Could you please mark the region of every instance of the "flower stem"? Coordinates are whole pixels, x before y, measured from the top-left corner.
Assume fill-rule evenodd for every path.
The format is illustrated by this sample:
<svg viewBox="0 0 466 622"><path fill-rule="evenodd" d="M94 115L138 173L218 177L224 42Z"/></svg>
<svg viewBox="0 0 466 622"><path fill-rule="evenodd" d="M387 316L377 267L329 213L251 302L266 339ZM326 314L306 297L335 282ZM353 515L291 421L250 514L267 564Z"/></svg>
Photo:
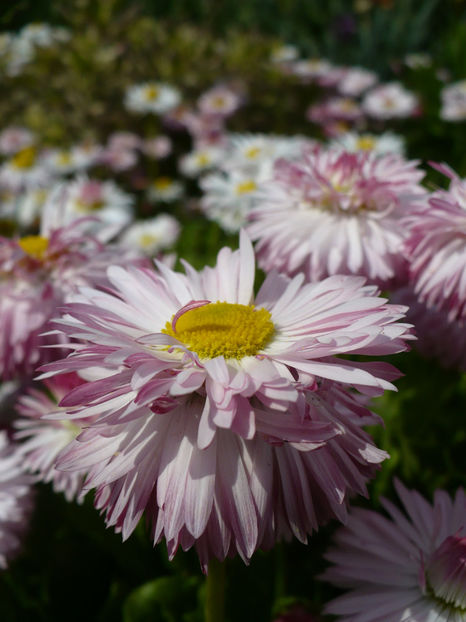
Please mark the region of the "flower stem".
<svg viewBox="0 0 466 622"><path fill-rule="evenodd" d="M205 622L224 622L224 605L225 583L225 564L213 558L209 563L208 574L206 578L205 607Z"/></svg>

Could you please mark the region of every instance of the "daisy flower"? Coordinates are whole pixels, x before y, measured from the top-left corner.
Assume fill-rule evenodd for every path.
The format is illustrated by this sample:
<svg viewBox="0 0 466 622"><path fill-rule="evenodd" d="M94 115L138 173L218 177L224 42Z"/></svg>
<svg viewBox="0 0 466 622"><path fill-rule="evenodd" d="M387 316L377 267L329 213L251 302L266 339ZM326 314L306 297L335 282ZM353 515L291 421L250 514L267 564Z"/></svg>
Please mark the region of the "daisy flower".
<svg viewBox="0 0 466 622"><path fill-rule="evenodd" d="M59 470L88 471L84 489L96 488L96 507L106 513L106 521L128 538L144 512L152 524L154 544L165 537L171 558L180 545L185 550L195 545L204 569L213 555L220 559L238 553L247 561L258 547L272 547L276 540L293 536L306 542L306 535L333 516L345 520L347 498L353 491L364 495L366 478L372 477L386 454L376 448L360 426L377 421L365 405L366 395L376 395L393 388L394 368L381 362L355 362L334 357L338 354L384 355L405 350L410 326L398 322L406 308L387 304L362 278L340 276L304 286L302 274L292 280L270 272L255 298L253 287L255 265L252 244L243 232L239 250L221 249L216 266L197 272L186 263L186 274L177 273L158 262L159 272L134 268L109 267L110 293L84 288L55 323L57 331L77 341L69 357L46 366L43 377L94 367L106 375L73 390L61 401L70 418L87 418L90 424L61 455L56 466Z"/></svg>
<svg viewBox="0 0 466 622"><path fill-rule="evenodd" d="M219 147L207 146L197 148L180 158L179 165L180 172L184 175L190 177L196 177L208 170L213 168L221 162L225 155L225 150Z"/></svg>
<svg viewBox="0 0 466 622"><path fill-rule="evenodd" d="M78 286L91 283L100 287L108 284L105 270L110 263L130 262L142 260L134 251L125 251L120 247L104 246L103 242L87 233L95 224L94 220L84 219L65 225L66 217L56 202L49 202L44 209L39 234L11 239L0 237L0 377L9 380L19 375L30 376L40 362L53 359L59 354L53 349L41 347L50 343L49 337L43 335L47 329L49 320L58 307ZM101 226L98 231L102 240L115 233L115 227Z"/></svg>
<svg viewBox="0 0 466 622"><path fill-rule="evenodd" d="M417 211L410 220L410 236L406 243L406 249L410 262L410 275L416 295L430 308L445 310L451 320L466 320L466 180L459 178L453 170L443 164L435 166L452 180L448 191L439 190L432 194L427 205Z"/></svg>
<svg viewBox="0 0 466 622"><path fill-rule="evenodd" d="M163 114L175 108L180 102L181 98L179 91L173 87L164 83L154 82L147 82L140 84L131 86L127 89L125 97L125 105L128 110L133 112Z"/></svg>
<svg viewBox="0 0 466 622"><path fill-rule="evenodd" d="M466 496L460 488L453 499L443 490L436 491L433 506L416 491L408 490L397 480L395 486L404 507L405 514L386 498L381 500L389 518L373 511L358 508L352 510L347 525L336 532L335 545L325 556L333 565L323 574L322 578L350 591L330 602L326 608L326 613L338 615L341 622L464 622L466 615Z"/></svg>
<svg viewBox="0 0 466 622"><path fill-rule="evenodd" d="M90 178L82 174L73 180L57 186L50 196L49 201L52 203L56 202L62 213L62 224L66 225L87 216L97 216L98 220L93 221L89 220L90 225L94 222L94 230L106 225L112 225L121 228L131 221L133 214L132 206L135 199L122 190L112 181L102 181Z"/></svg>
<svg viewBox="0 0 466 622"><path fill-rule="evenodd" d="M391 82L376 87L366 94L362 103L362 107L367 114L376 119L386 120L396 118L404 118L412 116L416 113L419 108L419 102L417 96L403 87L399 82Z"/></svg>
<svg viewBox="0 0 466 622"><path fill-rule="evenodd" d="M198 108L203 115L218 115L222 117L227 117L233 114L241 105L241 97L234 91L228 87L219 85L212 88L202 94L197 103Z"/></svg>
<svg viewBox="0 0 466 622"><path fill-rule="evenodd" d="M252 222L248 230L255 241L260 265L265 270L276 269L293 275L303 270L309 280L317 280L332 274L357 274L365 276L373 282L386 286L394 280L404 280L407 264L401 253L406 234L401 218L411 211L425 193L419 183L424 174L414 161L407 161L394 154L376 156L369 152L347 153L340 150L325 150L316 148L303 156L299 161L291 162L280 160L276 163L274 178L261 186L256 194L256 202L250 214Z"/></svg>
<svg viewBox="0 0 466 622"><path fill-rule="evenodd" d="M403 155L405 148L405 142L402 136L389 132L385 132L379 135L367 133L347 132L341 134L328 145L332 148L340 148L347 152L368 151L378 154L384 154L391 153Z"/></svg>
<svg viewBox="0 0 466 622"><path fill-rule="evenodd" d="M237 232L244 226L254 203L254 197L258 188L256 176L240 171L234 170L229 172L212 173L201 179L199 183L204 195L200 202L200 206L208 218L215 221L227 232Z"/></svg>
<svg viewBox="0 0 466 622"><path fill-rule="evenodd" d="M180 226L177 220L173 217L167 214L160 214L154 218L138 221L133 224L125 230L120 239L122 245L126 247L138 249L149 255L154 255L160 251L165 250L173 246L178 238L180 230Z"/></svg>
<svg viewBox="0 0 466 622"><path fill-rule="evenodd" d="M440 117L444 120L449 121L460 121L466 119L466 80L463 80L444 87L441 92L441 96L442 104L440 113Z"/></svg>
<svg viewBox="0 0 466 622"><path fill-rule="evenodd" d="M147 188L147 194L149 201L169 203L176 201L182 197L184 193L184 187L182 183L169 177L160 176L154 179Z"/></svg>
<svg viewBox="0 0 466 622"><path fill-rule="evenodd" d="M65 374L44 381L47 392L33 388L19 398L16 404L16 410L22 416L13 423L16 429L15 440L19 441L17 451L24 469L36 475L35 480L48 483L52 481L54 492L63 492L68 501L75 499L82 503L83 497L80 493L85 473L57 471L54 466L58 455L82 430L82 425L85 421L61 419L61 414L65 410L57 405L63 397L72 389L82 385L85 381L74 374Z"/></svg>
<svg viewBox="0 0 466 622"><path fill-rule="evenodd" d="M44 185L51 181L51 176L35 146L29 146L20 150L11 158L3 163L0 167L0 187L8 189L16 192L38 186Z"/></svg>
<svg viewBox="0 0 466 622"><path fill-rule="evenodd" d="M29 519L32 509L32 479L23 469L20 456L15 452L15 446L8 441L8 437L4 431L0 431L0 568L5 569L12 558L17 555L21 547L21 541L28 526Z"/></svg>
<svg viewBox="0 0 466 622"><path fill-rule="evenodd" d="M376 73L360 67L351 67L346 69L342 76L342 77L337 86L338 91L345 96L356 97L360 96L365 91L374 85L379 80Z"/></svg>
<svg viewBox="0 0 466 622"><path fill-rule="evenodd" d="M291 64L291 72L303 79L310 80L319 78L327 73L333 68L330 62L324 59L316 58L306 59L298 60Z"/></svg>
<svg viewBox="0 0 466 622"><path fill-rule="evenodd" d="M31 147L35 141L35 137L33 133L26 128L18 127L7 127L0 134L0 153L3 155L7 155L11 156L26 148Z"/></svg>

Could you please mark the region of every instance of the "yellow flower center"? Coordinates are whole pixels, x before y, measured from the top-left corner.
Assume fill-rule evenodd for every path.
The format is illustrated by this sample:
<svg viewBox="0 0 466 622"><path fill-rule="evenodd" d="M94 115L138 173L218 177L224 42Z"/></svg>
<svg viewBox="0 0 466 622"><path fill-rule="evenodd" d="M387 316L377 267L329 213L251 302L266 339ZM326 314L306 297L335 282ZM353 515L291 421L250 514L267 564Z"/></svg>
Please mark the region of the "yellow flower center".
<svg viewBox="0 0 466 622"><path fill-rule="evenodd" d="M205 153L199 153L196 158L196 161L199 166L207 166L209 163L210 165L210 160L209 156Z"/></svg>
<svg viewBox="0 0 466 622"><path fill-rule="evenodd" d="M251 147L247 149L245 153L246 157L250 159L254 159L258 157L262 151L261 148L256 146L257 147Z"/></svg>
<svg viewBox="0 0 466 622"><path fill-rule="evenodd" d="M21 150L12 158L11 163L15 168L21 169L25 169L30 168L34 165L36 157L36 149L33 147L28 147Z"/></svg>
<svg viewBox="0 0 466 622"><path fill-rule="evenodd" d="M167 177L159 177L154 180L153 185L155 189L160 190L165 190L171 187L173 183L171 178Z"/></svg>
<svg viewBox="0 0 466 622"><path fill-rule="evenodd" d="M146 234L142 234L139 238L139 243L142 248L150 248L154 243L158 242L158 238L157 236L145 233Z"/></svg>
<svg viewBox="0 0 466 622"><path fill-rule="evenodd" d="M26 236L19 239L18 242L19 245L26 254L33 258L38 260L42 260L48 248L49 243L48 239L42 236Z"/></svg>
<svg viewBox="0 0 466 622"><path fill-rule="evenodd" d="M359 150L370 150L374 148L375 144L375 139L369 135L362 135L357 141L356 145Z"/></svg>
<svg viewBox="0 0 466 622"><path fill-rule="evenodd" d="M97 200L95 201L86 202L79 199L75 201L75 207L78 212L86 213L99 210L103 208L106 202Z"/></svg>
<svg viewBox="0 0 466 622"><path fill-rule="evenodd" d="M245 194L252 192L257 189L256 183L252 180L248 180L238 184L236 187L236 193L240 195Z"/></svg>
<svg viewBox="0 0 466 622"><path fill-rule="evenodd" d="M57 164L60 166L66 166L70 165L72 161L72 157L70 152L62 151L64 152L59 153L57 157Z"/></svg>
<svg viewBox="0 0 466 622"><path fill-rule="evenodd" d="M270 312L265 309L255 309L254 305L244 305L217 301L189 310L180 316L173 327L171 322L167 322L162 332L171 336L182 342L191 350L197 353L200 358L214 358L220 356L229 359L240 359L246 356L253 356L259 353L268 343L275 331Z"/></svg>
<svg viewBox="0 0 466 622"><path fill-rule="evenodd" d="M157 99L159 95L159 90L157 87L153 86L147 86L145 90L145 98L150 101L153 101Z"/></svg>

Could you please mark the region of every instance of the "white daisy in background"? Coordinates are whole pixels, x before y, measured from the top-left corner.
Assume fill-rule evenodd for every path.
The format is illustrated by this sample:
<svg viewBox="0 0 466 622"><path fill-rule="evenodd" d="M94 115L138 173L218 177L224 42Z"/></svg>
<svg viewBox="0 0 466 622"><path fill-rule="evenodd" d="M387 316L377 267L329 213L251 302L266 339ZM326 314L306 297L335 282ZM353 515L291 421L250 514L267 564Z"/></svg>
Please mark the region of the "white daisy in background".
<svg viewBox="0 0 466 622"><path fill-rule="evenodd" d="M154 138L145 139L141 145L141 149L143 153L147 156L151 158L158 159L162 159L168 157L172 153L173 147L171 139L167 136L161 135Z"/></svg>
<svg viewBox="0 0 466 622"><path fill-rule="evenodd" d="M66 226L75 220L85 217L92 216L98 217L94 227L99 228L106 225L114 225L119 228L129 223L133 215L132 205L134 201L133 197L123 191L112 181L99 181L83 175L73 180L56 187L51 194L47 203L59 204L62 217L62 226Z"/></svg>
<svg viewBox="0 0 466 622"><path fill-rule="evenodd" d="M466 119L466 80L461 80L444 87L441 92L441 98L442 104L440 113L440 117L444 120L449 121L460 121Z"/></svg>
<svg viewBox="0 0 466 622"><path fill-rule="evenodd" d="M416 113L419 108L419 101L416 95L406 89L398 81L385 84L379 85L366 94L362 102L362 106L365 112L370 116L376 119L385 120L395 118L404 118L412 116Z"/></svg>
<svg viewBox="0 0 466 622"><path fill-rule="evenodd" d="M16 453L15 446L9 442L6 431L0 431L0 569L6 569L12 557L18 554L21 546L21 540L27 528L32 508L32 477L25 473L20 456Z"/></svg>
<svg viewBox="0 0 466 622"><path fill-rule="evenodd" d="M225 150L221 148L205 146L205 147L195 149L189 153L180 158L179 163L179 169L182 174L188 177L196 177L218 165L225 158Z"/></svg>
<svg viewBox="0 0 466 622"><path fill-rule="evenodd" d="M377 154L382 154L393 153L403 155L405 150L405 142L402 136L389 132L378 135L369 133L345 132L329 143L330 148L340 148L345 151L349 152L364 151L370 151Z"/></svg>
<svg viewBox="0 0 466 622"><path fill-rule="evenodd" d="M286 44L273 48L270 58L271 62L278 64L284 63L288 63L297 59L299 55L299 52L296 46L290 44Z"/></svg>
<svg viewBox="0 0 466 622"><path fill-rule="evenodd" d="M432 58L429 54L425 53L413 53L405 55L404 62L409 68L414 69L427 68L432 66Z"/></svg>
<svg viewBox="0 0 466 622"><path fill-rule="evenodd" d="M228 170L239 170L250 173L256 177L256 181L267 178L272 172L275 160L279 158L293 159L301 154L304 148L311 148L316 142L300 136L290 137L260 134L229 134L228 143L222 167Z"/></svg>
<svg viewBox="0 0 466 622"><path fill-rule="evenodd" d="M161 176L153 180L150 184L147 190L147 196L149 200L156 202L164 202L168 203L176 201L184 195L184 187L181 182L169 177Z"/></svg>
<svg viewBox="0 0 466 622"><path fill-rule="evenodd" d="M369 70L359 67L349 67L344 72L341 79L337 85L337 88L340 93L347 96L356 97L360 95L369 88L373 86L378 80L377 74Z"/></svg>
<svg viewBox="0 0 466 622"><path fill-rule="evenodd" d="M466 618L466 496L460 488L453 499L443 490L436 490L433 507L416 491L409 491L397 480L394 485L405 509L405 514L386 498L380 500L389 517L374 511L356 508L351 511L347 525L336 532L335 543L325 557L334 564L321 577L326 580L349 591L330 602L326 608L326 613L338 615L341 622L464 622Z"/></svg>
<svg viewBox="0 0 466 622"><path fill-rule="evenodd" d="M16 200L15 211L15 218L20 227L25 228L29 227L37 221L40 221L41 213L50 194L50 189L46 187L42 188L38 187L27 190L19 195Z"/></svg>
<svg viewBox="0 0 466 622"><path fill-rule="evenodd" d="M180 103L181 99L179 91L175 88L167 84L156 82L146 82L141 84L131 86L127 89L125 97L125 105L127 109L133 112L163 114L173 109Z"/></svg>
<svg viewBox="0 0 466 622"><path fill-rule="evenodd" d="M154 255L160 251L165 250L173 246L178 238L180 230L180 226L177 220L173 217L167 214L161 214L154 218L136 222L126 229L120 239L121 244L126 247L137 249L149 255Z"/></svg>
<svg viewBox="0 0 466 622"><path fill-rule="evenodd" d="M237 232L245 224L248 215L253 206L255 194L258 188L256 178L238 170L227 172L212 173L201 179L200 184L204 194L200 202L201 208L209 219L214 220L227 232Z"/></svg>
<svg viewBox="0 0 466 622"><path fill-rule="evenodd" d="M35 137L33 133L26 128L10 126L4 129L0 134L0 154L10 156L14 155L24 148L31 147L35 141Z"/></svg>
<svg viewBox="0 0 466 622"><path fill-rule="evenodd" d="M84 144L65 149L51 149L46 152L43 157L43 161L46 167L55 175L65 175L71 173L75 173L90 167L97 163L102 150L100 146L92 144L88 145Z"/></svg>
<svg viewBox="0 0 466 622"><path fill-rule="evenodd" d="M14 156L3 163L0 167L0 187L8 189L17 192L25 189L44 185L52 179L49 170L45 167L38 151L34 146L28 146L17 152Z"/></svg>
<svg viewBox="0 0 466 622"><path fill-rule="evenodd" d="M324 59L318 58L311 58L297 61L291 65L291 72L297 76L304 79L316 79L328 73L333 68L330 62Z"/></svg>

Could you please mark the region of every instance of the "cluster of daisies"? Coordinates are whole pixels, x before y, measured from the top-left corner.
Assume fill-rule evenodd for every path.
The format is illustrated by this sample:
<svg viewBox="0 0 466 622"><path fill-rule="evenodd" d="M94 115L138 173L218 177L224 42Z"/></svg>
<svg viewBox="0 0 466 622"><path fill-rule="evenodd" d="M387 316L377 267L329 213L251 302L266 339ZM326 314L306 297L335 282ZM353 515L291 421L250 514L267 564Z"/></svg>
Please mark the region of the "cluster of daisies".
<svg viewBox="0 0 466 622"><path fill-rule="evenodd" d="M79 502L93 489L95 507L104 515L106 524L128 538L144 514L154 545L164 539L171 559L179 549L195 548L205 572L211 560L238 555L247 562L258 548L271 549L278 540L296 538L303 543L322 524L334 518L348 524L337 532L324 579L351 591L328 604L327 611L348 622L458 622L466 618L466 501L462 490L453 499L439 491L432 506L417 493L396 484L406 515L389 501L383 501L389 519L369 510L347 510L352 495L367 495L367 484L387 457L363 427L381 422L371 409L371 399L394 387L399 371L379 358L407 350L416 329L418 348L448 365L466 370L466 182L445 164L433 165L449 179L449 189L426 190L419 162L405 159L403 139L386 130L385 121L420 113L419 100L396 82L378 86L376 74L361 68L334 67L322 59L299 60L290 45L275 53L271 61L306 84L315 80L328 94L307 112L332 140L328 145L310 137L230 133L227 120L248 101L245 94L227 84L216 84L188 106L175 86L155 81L129 86L122 104L134 116L155 118L163 131L144 138L132 132L115 132L104 145L85 142L62 150L42 145L28 129L9 127L0 134L0 218L13 225L13 235L0 238L0 378L4 382L0 399L4 430L0 437L0 566L4 567L19 548L31 512L33 481L49 482L71 502ZM183 270L175 270L171 250L182 226L169 207L185 203L239 238L239 249L221 248L214 266L198 270L180 258ZM175 153L171 136L182 131L192 139L190 152ZM377 134L366 132L365 116L379 120L385 132ZM179 178L161 174L169 158L175 158ZM258 290L254 285L257 264L266 274ZM197 196L186 194L188 184L196 184Z"/></svg>

